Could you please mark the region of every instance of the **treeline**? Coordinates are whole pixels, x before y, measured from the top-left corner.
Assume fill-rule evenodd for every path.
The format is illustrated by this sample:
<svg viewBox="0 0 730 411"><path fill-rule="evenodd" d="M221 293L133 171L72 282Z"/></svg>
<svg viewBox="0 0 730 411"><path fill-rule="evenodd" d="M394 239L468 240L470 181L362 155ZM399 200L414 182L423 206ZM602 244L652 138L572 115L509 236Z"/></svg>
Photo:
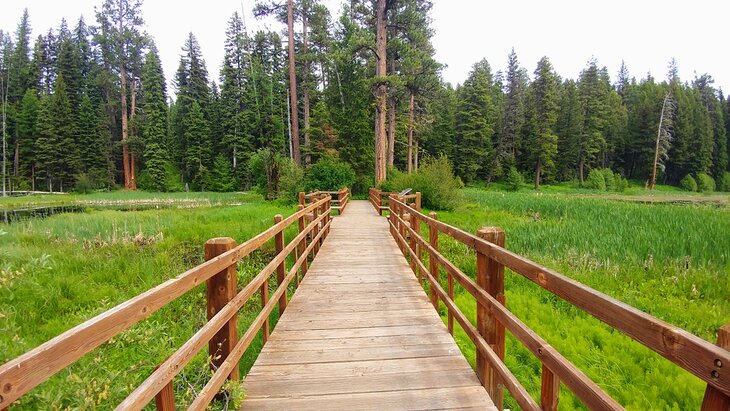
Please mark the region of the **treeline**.
<svg viewBox="0 0 730 411"><path fill-rule="evenodd" d="M379 162L407 171L416 170L424 157L448 156L458 176L467 182L499 180L516 171L540 181L584 180L590 170L610 168L628 178L649 181L656 167L656 181L676 184L687 175L707 174L719 179L728 169L729 103L706 74L689 81L678 78L676 63L671 63L667 80L661 82L648 75L637 81L623 65L615 80L592 59L575 80L559 78L546 57L530 72L520 65L514 51L509 55L507 72L494 71L485 59L475 64L465 83L454 88L440 78L441 65L433 57L430 0L349 0L336 21L318 0L294 0L290 20L286 1L259 1L253 12L258 16L270 15L287 24L283 32L261 31L249 34L240 15L234 12L227 24L220 78L211 78L194 33L183 39L179 65L170 94L153 39L145 33L140 0L105 0L97 10L93 25L79 19L71 29L64 19L58 28L33 38L29 15L24 13L15 33L0 32L0 63L8 185L15 190L60 190L121 187L154 190L238 190L265 183L274 193L279 183L324 158L349 164L358 176L354 189L362 192L372 185Z"/></svg>

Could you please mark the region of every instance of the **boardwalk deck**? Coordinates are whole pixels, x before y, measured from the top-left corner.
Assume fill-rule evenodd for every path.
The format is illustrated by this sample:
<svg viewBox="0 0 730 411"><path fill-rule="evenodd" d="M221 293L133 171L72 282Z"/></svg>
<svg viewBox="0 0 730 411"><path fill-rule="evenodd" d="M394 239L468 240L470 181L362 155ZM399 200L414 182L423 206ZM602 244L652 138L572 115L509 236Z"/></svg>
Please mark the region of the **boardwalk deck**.
<svg viewBox="0 0 730 411"><path fill-rule="evenodd" d="M444 409L473 408L497 410L430 303L389 232L387 220L378 216L367 201L352 201L343 216L335 218L328 238L244 381L247 394L243 409Z"/></svg>

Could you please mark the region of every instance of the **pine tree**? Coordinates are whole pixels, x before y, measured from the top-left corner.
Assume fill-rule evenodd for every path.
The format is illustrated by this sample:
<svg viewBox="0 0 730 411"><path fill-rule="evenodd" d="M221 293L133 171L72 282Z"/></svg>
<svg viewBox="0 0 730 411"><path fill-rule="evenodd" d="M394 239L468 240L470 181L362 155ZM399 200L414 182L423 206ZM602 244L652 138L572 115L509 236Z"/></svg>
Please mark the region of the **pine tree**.
<svg viewBox="0 0 730 411"><path fill-rule="evenodd" d="M39 137L36 141L35 149L39 171L39 175L46 179L47 188L52 191L57 188L60 192L72 187L75 174L79 171L80 165L78 147L74 142L74 126L72 120L72 108L63 76L59 75L54 83L54 93L50 96L44 96L41 101L41 109L39 113L38 123Z"/></svg>
<svg viewBox="0 0 730 411"><path fill-rule="evenodd" d="M166 191L166 177L167 155L166 144L168 129L168 113L166 89L166 84L161 64L156 48L152 47L146 55L141 78L143 101L141 107L144 114L141 127L144 145L143 159L146 169L150 175L154 187L159 191Z"/></svg>
<svg viewBox="0 0 730 411"><path fill-rule="evenodd" d="M34 89L28 88L21 102L17 120L18 145L19 155L19 175L29 178L31 189L35 190L35 183L34 179L37 162L34 148L36 139L38 135L38 129L37 125L39 112L39 107L40 103Z"/></svg>
<svg viewBox="0 0 730 411"><path fill-rule="evenodd" d="M210 133L209 125L204 116L203 111L198 101L193 101L189 111L183 119L184 133L184 138L186 143L185 158L185 173L198 189L204 189L208 177L206 171L210 165L210 158L211 154L209 137Z"/></svg>
<svg viewBox="0 0 730 411"><path fill-rule="evenodd" d="M494 162L489 174L493 173L497 176L502 176L512 167L516 165L517 148L520 144L519 139L525 120L525 93L527 86L527 74L520 66L514 49L512 49L508 57L508 68L505 89L505 95L503 107L503 125L502 130L495 146Z"/></svg>
<svg viewBox="0 0 730 411"><path fill-rule="evenodd" d="M547 57L543 57L539 62L534 74L535 78L530 88L529 102L530 118L530 127L532 136L531 147L531 154L535 168L535 189L539 190L542 175L554 172L554 161L557 154L558 137L555 130L558 116L558 82L552 66Z"/></svg>
<svg viewBox="0 0 730 411"><path fill-rule="evenodd" d="M79 171L87 174L95 187L103 187L106 182L105 174L106 174L107 163L105 149L105 140L109 138L105 133L103 120L101 119L102 114L98 106L94 104L88 93L84 93L81 97L80 105L78 111L76 134L75 143L79 150L80 167Z"/></svg>
<svg viewBox="0 0 730 411"><path fill-rule="evenodd" d="M489 162L493 154L492 141L497 110L493 101L493 79L490 66L486 60L482 60L473 66L469 76L462 87L457 90L456 133L455 137L454 164L455 172L464 180L468 182L475 180Z"/></svg>
<svg viewBox="0 0 730 411"><path fill-rule="evenodd" d="M563 84L561 89L558 119L556 125L556 132L558 136L557 158L558 160L558 177L563 180L569 180L576 177L578 154L579 139L582 134L582 129L584 125L583 114L583 110L575 80L566 80Z"/></svg>
<svg viewBox="0 0 730 411"><path fill-rule="evenodd" d="M590 61L588 66L581 74L578 84L578 88L583 107L583 115L584 125L578 143L578 172L580 184L583 184L585 167L597 166L601 151L605 148L606 141L604 133L606 109L605 91L601 84L599 70L595 59Z"/></svg>

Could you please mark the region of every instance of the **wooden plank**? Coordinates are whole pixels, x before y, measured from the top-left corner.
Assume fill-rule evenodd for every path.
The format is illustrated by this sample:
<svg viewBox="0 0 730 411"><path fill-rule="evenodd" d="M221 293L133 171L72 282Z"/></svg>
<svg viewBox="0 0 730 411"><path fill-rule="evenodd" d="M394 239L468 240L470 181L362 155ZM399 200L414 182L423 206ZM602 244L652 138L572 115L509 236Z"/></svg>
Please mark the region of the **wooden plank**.
<svg viewBox="0 0 730 411"><path fill-rule="evenodd" d="M383 360L348 361L333 363L283 364L269 365L262 365L258 364L250 370L247 376L248 381L258 381L288 379L311 379L324 376L331 377L346 377L363 375L383 375L398 374L404 372L424 372L462 370L470 367L463 356L451 356L431 357L426 362L421 358L387 359Z"/></svg>
<svg viewBox="0 0 730 411"><path fill-rule="evenodd" d="M444 388L363 393L322 395L289 398L249 399L245 400L242 409L270 410L293 409L304 411L359 409L357 410L392 410L413 409L442 409L472 407L478 407L485 411L497 411L490 399L484 395L483 387L455 387L453 388Z"/></svg>
<svg viewBox="0 0 730 411"><path fill-rule="evenodd" d="M248 399L254 399L258 397L271 398L286 398L290 396L309 396L333 394L349 394L369 392L379 392L401 390L413 390L454 387L466 387L473 386L479 383L474 373L467 369L430 372L403 372L395 374L340 377L330 377L294 380L274 380L249 382L245 384Z"/></svg>
<svg viewBox="0 0 730 411"><path fill-rule="evenodd" d="M424 292L389 232L387 220L379 217L367 203L353 200L343 216L334 219L329 240L323 244L304 279L243 383L248 392L243 409L399 409L410 408L437 409L465 407L492 409L493 404Z"/></svg>

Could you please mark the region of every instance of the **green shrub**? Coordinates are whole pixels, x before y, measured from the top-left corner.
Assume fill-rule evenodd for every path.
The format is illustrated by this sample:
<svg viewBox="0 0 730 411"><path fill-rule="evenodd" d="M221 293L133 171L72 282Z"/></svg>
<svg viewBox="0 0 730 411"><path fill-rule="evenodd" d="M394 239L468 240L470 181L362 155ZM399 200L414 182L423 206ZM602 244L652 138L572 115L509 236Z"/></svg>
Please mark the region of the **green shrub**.
<svg viewBox="0 0 730 411"><path fill-rule="evenodd" d="M278 198L287 202L293 202L297 200L298 193L301 191L305 191L304 184L304 172L302 168L297 166L295 162L291 160L281 162L279 182L278 193Z"/></svg>
<svg viewBox="0 0 730 411"><path fill-rule="evenodd" d="M724 172L719 178L717 182L717 191L728 192L730 192L730 172Z"/></svg>
<svg viewBox="0 0 730 411"><path fill-rule="evenodd" d="M513 166L509 170L505 182L508 190L513 191L518 191L524 184L524 179L521 173L519 173L517 169Z"/></svg>
<svg viewBox="0 0 730 411"><path fill-rule="evenodd" d="M74 189L73 191L82 194L87 194L93 191L95 187L90 177L86 173L76 175Z"/></svg>
<svg viewBox="0 0 730 411"><path fill-rule="evenodd" d="M698 188L697 183L693 177L689 174L688 173L685 177L680 180L679 185L681 189L685 191L696 192Z"/></svg>
<svg viewBox="0 0 730 411"><path fill-rule="evenodd" d="M587 180L583 183L585 188L598 190L605 191L606 189L606 183L603 172L599 169L593 169L589 172Z"/></svg>
<svg viewBox="0 0 730 411"><path fill-rule="evenodd" d="M252 155L248 162L248 168L252 186L256 192L260 194L269 200L273 200L279 197L279 185L281 165L285 162L290 160L275 152L269 149L261 149Z"/></svg>
<svg viewBox="0 0 730 411"><path fill-rule="evenodd" d="M711 192L715 191L715 182L712 177L705 173L698 173L697 176L697 184L699 192Z"/></svg>
<svg viewBox="0 0 730 411"><path fill-rule="evenodd" d="M609 168L602 168L601 171L603 175L605 183L606 190L609 191L615 191L615 179L613 171Z"/></svg>
<svg viewBox="0 0 730 411"><path fill-rule="evenodd" d="M624 192L628 186L628 180L624 178L621 177L620 173L615 173L613 177L614 185L614 191L619 192Z"/></svg>
<svg viewBox="0 0 730 411"><path fill-rule="evenodd" d="M351 187L355 181L356 177L352 168L349 163L338 161L332 157L323 157L305 171L305 185L306 191L313 191L317 190L330 191L338 190L345 187Z"/></svg>
<svg viewBox="0 0 730 411"><path fill-rule="evenodd" d="M461 200L459 189L463 187L462 181L454 175L452 166L445 156L433 159L426 159L415 173L407 174L394 169L389 171L389 178L379 186L384 191L400 191L406 188L412 188L413 192L421 192L422 198L422 205L427 208L439 210L453 210Z"/></svg>

